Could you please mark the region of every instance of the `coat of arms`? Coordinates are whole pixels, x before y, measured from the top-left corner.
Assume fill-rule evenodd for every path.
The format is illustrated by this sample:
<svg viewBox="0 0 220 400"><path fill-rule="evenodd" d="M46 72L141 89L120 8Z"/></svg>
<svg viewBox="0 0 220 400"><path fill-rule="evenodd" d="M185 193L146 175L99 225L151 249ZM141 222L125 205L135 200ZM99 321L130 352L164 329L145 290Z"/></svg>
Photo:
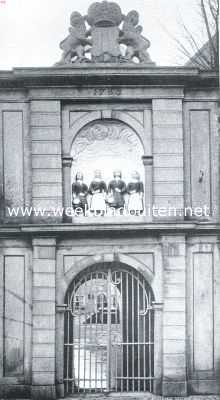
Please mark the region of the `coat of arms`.
<svg viewBox="0 0 220 400"><path fill-rule="evenodd" d="M142 35L142 28L139 24L139 14L134 10L130 11L125 17L122 13L119 5L113 2L103 1L94 3L89 7L87 15L83 17L80 13L76 12L72 13L70 20L71 25L69 29L69 35L61 42L60 46L63 51L62 57L58 65L74 63L85 63L83 62L97 63L136 62L148 64L153 64L148 53L148 49L151 42Z"/></svg>

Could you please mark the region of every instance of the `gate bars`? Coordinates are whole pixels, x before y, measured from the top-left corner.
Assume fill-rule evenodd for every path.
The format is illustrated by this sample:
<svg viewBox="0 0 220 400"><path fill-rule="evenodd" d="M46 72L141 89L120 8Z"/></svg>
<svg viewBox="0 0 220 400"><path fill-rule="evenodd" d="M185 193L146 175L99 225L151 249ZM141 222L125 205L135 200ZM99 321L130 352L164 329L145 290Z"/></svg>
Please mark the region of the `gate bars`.
<svg viewBox="0 0 220 400"><path fill-rule="evenodd" d="M134 392L148 391L152 392L154 376L154 311L151 306L154 299L151 288L143 276L138 272L122 264L113 263L96 266L87 270L72 282L68 290L66 301L68 306L65 312L64 325L64 373L65 393L70 394L82 392Z"/></svg>

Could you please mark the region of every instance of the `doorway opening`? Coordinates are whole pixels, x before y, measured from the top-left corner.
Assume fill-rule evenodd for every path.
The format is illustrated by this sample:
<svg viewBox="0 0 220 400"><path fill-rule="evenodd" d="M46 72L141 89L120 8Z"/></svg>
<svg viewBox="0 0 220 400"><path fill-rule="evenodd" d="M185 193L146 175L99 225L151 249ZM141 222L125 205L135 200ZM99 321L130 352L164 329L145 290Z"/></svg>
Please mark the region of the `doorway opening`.
<svg viewBox="0 0 220 400"><path fill-rule="evenodd" d="M142 274L124 264L115 262L95 265L85 270L77 276L71 284L67 292L66 299L67 308L65 312L64 325L64 381L66 394L93 392L138 392L153 391L154 369L154 312L152 305L154 298L152 289Z"/></svg>

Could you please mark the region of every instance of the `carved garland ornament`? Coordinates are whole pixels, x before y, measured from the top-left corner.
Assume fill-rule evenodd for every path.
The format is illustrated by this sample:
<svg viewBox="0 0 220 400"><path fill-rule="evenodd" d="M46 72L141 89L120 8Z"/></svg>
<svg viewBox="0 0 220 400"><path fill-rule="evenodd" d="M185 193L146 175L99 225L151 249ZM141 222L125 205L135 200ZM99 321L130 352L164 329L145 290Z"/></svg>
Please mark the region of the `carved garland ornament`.
<svg viewBox="0 0 220 400"><path fill-rule="evenodd" d="M81 153L90 146L99 142L103 143L105 140L105 146L109 149L119 143L122 148L123 145L127 148L128 152L132 152L134 148L139 149L140 147L140 143L137 137L134 133L129 127L125 127L123 124L99 123L95 123L82 131L77 137L74 143L72 156L75 162L78 158L79 154Z"/></svg>
<svg viewBox="0 0 220 400"><path fill-rule="evenodd" d="M83 16L78 12L71 13L70 22L69 35L60 43L60 47L63 51L61 59L56 65L61 65L75 63L101 63L106 62L111 63L124 62L138 62L148 64L153 64L148 53L148 49L151 42L142 35L142 28L139 24L139 15L137 11L132 10L125 17L122 13L119 5L113 2L102 1L94 3L89 7L87 16ZM121 44L125 46L125 50L123 53ZM87 30L87 23L89 27Z"/></svg>

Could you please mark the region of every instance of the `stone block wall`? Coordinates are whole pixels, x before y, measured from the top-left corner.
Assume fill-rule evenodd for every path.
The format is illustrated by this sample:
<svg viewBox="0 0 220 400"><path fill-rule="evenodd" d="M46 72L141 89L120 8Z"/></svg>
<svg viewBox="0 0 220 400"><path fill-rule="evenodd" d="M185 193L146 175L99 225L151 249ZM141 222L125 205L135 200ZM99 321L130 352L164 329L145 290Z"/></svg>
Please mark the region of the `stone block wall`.
<svg viewBox="0 0 220 400"><path fill-rule="evenodd" d="M220 347L218 339L220 331L220 320L218 309L220 298L219 244L217 236L186 236L179 233L175 235L165 234L159 238L154 236L140 240L123 239L119 241L106 237L100 246L99 239L82 240L76 238L64 240L63 235L57 247L55 238L39 235L33 238L32 244L25 239L2 239L0 243L0 271L3 284L0 290L0 312L2 317L0 321L0 391L0 395L12 394L15 389L24 396L32 394L33 398L55 398L56 392L61 396L63 392L63 330L64 296L69 284L77 273L98 262L123 262L136 268L148 278L155 295L155 375L156 379L155 390L166 396L184 396L188 394L219 393L220 361ZM3 314L5 321L3 325Z"/></svg>
<svg viewBox="0 0 220 400"><path fill-rule="evenodd" d="M32 101L30 108L31 127L30 125L32 144L32 206L35 208L40 208L46 210L43 220L52 220L54 219L50 212L52 208L62 207L62 175L61 152L61 110L59 101ZM33 215L33 221L38 222L40 221L40 216ZM61 218L57 217L56 220L62 220Z"/></svg>
<svg viewBox="0 0 220 400"><path fill-rule="evenodd" d="M184 205L184 193L183 170L183 135L182 99L153 99L152 105L153 125L153 153L154 157L153 180L153 203L158 207L174 207L181 210Z"/></svg>
<svg viewBox="0 0 220 400"><path fill-rule="evenodd" d="M44 222L48 221L61 222L62 216L51 216L50 209L71 205L71 162L70 145L85 121L85 125L94 120L100 119L100 123L105 123L105 118L111 118L126 124L135 131L144 145L143 152L143 158L140 163L144 162L146 190L145 188L146 205L154 205L158 207L175 208L180 211L185 206L193 207L204 206L209 208L213 218L217 220L219 213L218 207L219 191L218 172L219 168L218 145L218 127L216 113L216 103L198 98L192 101L189 95L183 94L181 90L177 93L170 89L170 93L166 91L167 98L163 98L163 90L158 91L151 89L150 97L145 103L128 105L124 103L117 105L95 105L89 104L87 113L84 103L73 104L70 100L64 104L59 98L37 100L37 92L34 92L35 100L5 101L1 101L0 112L0 138L2 145L0 149L0 195L5 198L5 202L2 206L1 217L12 222L20 221L29 222ZM5 205L40 208L44 210L44 216L38 215L10 217L5 212ZM167 219L165 215L155 221ZM39 94L43 97L43 89ZM183 220L184 216L177 218Z"/></svg>

